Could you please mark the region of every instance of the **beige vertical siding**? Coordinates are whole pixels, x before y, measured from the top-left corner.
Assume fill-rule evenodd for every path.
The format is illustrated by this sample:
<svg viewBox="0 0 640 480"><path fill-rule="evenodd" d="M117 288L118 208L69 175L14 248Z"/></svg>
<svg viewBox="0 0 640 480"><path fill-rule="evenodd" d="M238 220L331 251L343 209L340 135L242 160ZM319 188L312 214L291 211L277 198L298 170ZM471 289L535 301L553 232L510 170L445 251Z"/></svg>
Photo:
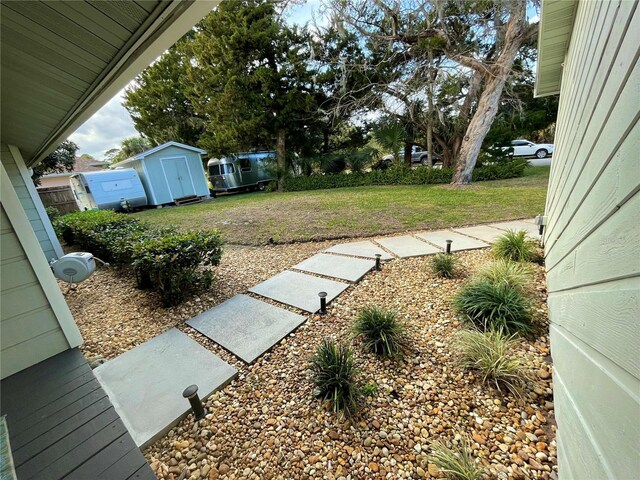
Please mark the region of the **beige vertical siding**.
<svg viewBox="0 0 640 480"><path fill-rule="evenodd" d="M24 209L46 257L49 260L60 257L62 253L58 240L53 232L49 219L43 213L44 211L34 185L27 185L19 168L26 168L20 167L9 148L5 143L0 146L0 155L1 161L7 173ZM37 201L41 205L36 205Z"/></svg>
<svg viewBox="0 0 640 480"><path fill-rule="evenodd" d="M548 281L556 413L558 423L559 471L561 479L611 478L618 479L637 478L640 468L640 290L640 68L638 64L640 37L640 11L637 1L583 1L579 4L562 80L556 142L546 208L548 220L545 236L546 262Z"/></svg>

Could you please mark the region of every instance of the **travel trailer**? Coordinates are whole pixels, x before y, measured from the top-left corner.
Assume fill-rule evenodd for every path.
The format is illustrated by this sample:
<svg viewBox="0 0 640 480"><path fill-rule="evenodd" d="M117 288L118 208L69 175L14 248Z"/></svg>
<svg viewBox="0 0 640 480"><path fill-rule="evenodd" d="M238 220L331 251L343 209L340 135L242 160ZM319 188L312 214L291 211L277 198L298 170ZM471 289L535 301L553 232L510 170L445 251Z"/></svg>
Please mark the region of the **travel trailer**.
<svg viewBox="0 0 640 480"><path fill-rule="evenodd" d="M243 190L258 190L263 191L268 183L276 179L267 172L267 164L270 160L275 158L275 152L269 151L263 151L259 152L248 152L235 154L219 159L210 159L207 164L209 179L214 193L225 193Z"/></svg>
<svg viewBox="0 0 640 480"><path fill-rule="evenodd" d="M72 175L70 179L71 188L79 208L81 211L90 210L102 210L106 209L119 210L142 207L147 205L147 198L143 186L136 170L129 168L115 168L117 169L97 172L85 172Z"/></svg>

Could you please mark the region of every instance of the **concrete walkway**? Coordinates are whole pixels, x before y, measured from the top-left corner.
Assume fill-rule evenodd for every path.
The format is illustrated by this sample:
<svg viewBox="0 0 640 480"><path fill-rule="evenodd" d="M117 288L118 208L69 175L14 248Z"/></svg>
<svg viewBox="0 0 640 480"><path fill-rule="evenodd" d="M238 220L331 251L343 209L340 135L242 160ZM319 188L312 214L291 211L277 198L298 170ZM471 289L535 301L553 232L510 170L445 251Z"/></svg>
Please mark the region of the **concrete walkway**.
<svg viewBox="0 0 640 480"><path fill-rule="evenodd" d="M283 307L293 307L314 314L320 309L319 293L324 291L327 304L374 268L376 255L383 260L431 255L445 251L447 240L452 240L453 252L487 247L508 230L524 230L534 238L538 238L537 229L532 219L417 233L338 244L249 289L251 293L266 300L262 300L246 295L238 295L188 321L189 325L246 363L252 363L308 319ZM236 370L185 334L174 328L106 363L94 371L139 446L146 446L165 433L189 412L188 403L180 396L183 389L192 384L198 384L201 398L205 398L228 383L236 374Z"/></svg>

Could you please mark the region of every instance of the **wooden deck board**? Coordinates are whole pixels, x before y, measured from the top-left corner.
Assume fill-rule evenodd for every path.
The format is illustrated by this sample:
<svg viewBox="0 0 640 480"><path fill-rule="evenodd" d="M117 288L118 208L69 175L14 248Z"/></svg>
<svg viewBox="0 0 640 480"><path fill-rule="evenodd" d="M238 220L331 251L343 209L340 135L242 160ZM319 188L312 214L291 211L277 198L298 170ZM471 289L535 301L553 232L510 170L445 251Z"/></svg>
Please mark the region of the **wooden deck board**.
<svg viewBox="0 0 640 480"><path fill-rule="evenodd" d="M61 409L55 411L43 416L38 422L33 422L29 424L25 422L20 422L17 429L18 431L12 441L12 446L17 449L60 424L97 402L105 400L110 403L105 393L100 389L96 389L78 400Z"/></svg>
<svg viewBox="0 0 640 480"><path fill-rule="evenodd" d="M116 480L132 478L143 479L154 479L154 475L80 351L73 348L3 380L1 384L1 413L6 416L17 475L20 480L33 479L44 479L48 480L65 479L106 478Z"/></svg>
<svg viewBox="0 0 640 480"><path fill-rule="evenodd" d="M52 424L52 428L34 437L28 442L23 443L22 445L12 446L14 453L14 459L24 455L29 458L32 451L42 451L55 444L66 436L71 434L87 423L112 407L108 397L104 398L69 418L63 422L56 424Z"/></svg>
<svg viewBox="0 0 640 480"><path fill-rule="evenodd" d="M16 432L21 432L43 421L47 420L69 406L88 395L97 392L104 393L99 382L93 381L85 384L79 388L57 399L48 405L33 411L28 416L22 416L18 419L14 417L11 421L11 427L15 428ZM4 404L2 407L3 411L11 412L12 410L8 408L5 410Z"/></svg>

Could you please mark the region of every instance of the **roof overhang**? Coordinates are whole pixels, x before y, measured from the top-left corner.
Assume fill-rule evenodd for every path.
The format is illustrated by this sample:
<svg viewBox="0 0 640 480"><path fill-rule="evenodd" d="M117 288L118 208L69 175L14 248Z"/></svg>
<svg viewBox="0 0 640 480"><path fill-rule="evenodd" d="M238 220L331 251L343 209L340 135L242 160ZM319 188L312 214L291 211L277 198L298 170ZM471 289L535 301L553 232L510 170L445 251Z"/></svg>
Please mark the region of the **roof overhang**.
<svg viewBox="0 0 640 480"><path fill-rule="evenodd" d="M1 5L2 39L1 72L2 143L19 146L28 167L33 166L41 160L130 82L139 73L212 10L221 0L137 0L124 3L116 0L96 2L69 0L54 1L3 1Z"/></svg>
<svg viewBox="0 0 640 480"><path fill-rule="evenodd" d="M541 15L538 37L538 53L534 96L539 97L561 93L560 89L564 64L570 41L577 8L578 0L542 0Z"/></svg>

